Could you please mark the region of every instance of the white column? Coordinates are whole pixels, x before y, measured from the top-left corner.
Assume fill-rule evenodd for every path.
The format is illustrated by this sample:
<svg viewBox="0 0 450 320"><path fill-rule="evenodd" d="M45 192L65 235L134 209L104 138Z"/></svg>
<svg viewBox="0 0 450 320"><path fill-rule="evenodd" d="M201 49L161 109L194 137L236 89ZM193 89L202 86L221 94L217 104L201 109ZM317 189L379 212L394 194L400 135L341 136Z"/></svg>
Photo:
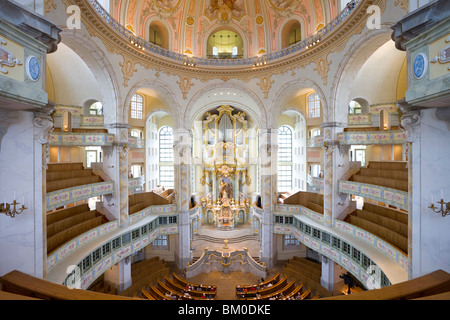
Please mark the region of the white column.
<svg viewBox="0 0 450 320"><path fill-rule="evenodd" d="M120 293L132 285L131 270L131 261L130 257L126 257L126 258L120 261L109 269L104 273L104 280L105 284L109 285L114 288Z"/></svg>
<svg viewBox="0 0 450 320"><path fill-rule="evenodd" d="M110 124L107 132L115 134L115 141L113 147L104 147L103 170L108 177L114 181L114 194L104 196L104 207L115 219L119 219L121 228L127 226L129 221L128 206L128 152L129 148L128 141L128 129L131 127L127 124L123 124L118 123L114 124Z"/></svg>
<svg viewBox="0 0 450 320"><path fill-rule="evenodd" d="M52 110L43 108L41 112L12 111L0 109L0 202L11 204L15 199L19 204L15 207L18 209L25 205L26 209L12 217L0 213L0 255L8 258L0 259L0 277L16 269L39 278L44 278L47 253L46 248L45 218L46 214L45 205L46 201L45 176L46 143L48 143L48 133L54 124L49 114Z"/></svg>
<svg viewBox="0 0 450 320"><path fill-rule="evenodd" d="M277 247L276 238L274 234L273 215L277 198L277 171L278 133L278 129L260 129L259 146L260 156L261 192L262 208L261 245L261 260L265 262L268 268L272 268L275 263L277 258Z"/></svg>
<svg viewBox="0 0 450 320"><path fill-rule="evenodd" d="M189 214L189 205L191 193L190 186L190 176L192 161L191 153L192 151L192 141L191 132L186 129L180 128L174 130L174 162L175 190L175 202L177 206L178 216L178 234L177 249L175 252L175 260L179 269L184 269L187 263L192 260L191 247L191 232Z"/></svg>
<svg viewBox="0 0 450 320"><path fill-rule="evenodd" d="M340 123L331 122L329 123L323 123L322 126L324 129L324 224L328 226L332 226L335 218L341 218L347 211L350 204L348 195L338 193L338 181L350 170L348 150L349 152L349 146L339 146L339 142L337 138L337 134L343 131L344 125Z"/></svg>

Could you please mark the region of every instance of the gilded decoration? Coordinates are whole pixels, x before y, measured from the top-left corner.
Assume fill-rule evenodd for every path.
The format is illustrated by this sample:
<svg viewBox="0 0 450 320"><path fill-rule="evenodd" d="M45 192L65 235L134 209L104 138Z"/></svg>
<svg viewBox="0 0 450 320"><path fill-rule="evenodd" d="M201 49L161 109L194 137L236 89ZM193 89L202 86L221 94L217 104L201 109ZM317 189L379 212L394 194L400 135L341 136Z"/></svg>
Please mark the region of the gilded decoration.
<svg viewBox="0 0 450 320"><path fill-rule="evenodd" d="M202 127L203 135L203 157L202 162L203 174L200 182L204 188L203 192L205 196L201 200L205 222L216 225L221 230L233 228L240 223L244 223L248 218L250 200L246 196L246 186L250 185L252 179L248 176L247 129L247 123L246 114L241 111L237 111L229 105L223 105L212 111L204 114Z"/></svg>
<svg viewBox="0 0 450 320"><path fill-rule="evenodd" d="M293 4L294 0L269 0L270 3L275 9L280 10L284 10L288 8Z"/></svg>
<svg viewBox="0 0 450 320"><path fill-rule="evenodd" d="M307 49L296 49L288 48L267 54L268 62L263 68L253 68L253 59L250 64L245 61L250 59L238 59L232 61L221 59L206 59L198 58L195 67L183 65L184 61L178 53L165 50L160 48L146 47L145 50L130 44L130 39L125 36L124 27L119 24L115 28L110 22L112 18L106 19L101 17L94 6L87 0L63 0L67 6L73 4L78 5L83 13L82 22L92 36L100 38L109 52L124 55L124 62L120 64L124 77L124 84L128 81L136 69L132 67L139 63L146 69L152 69L156 72L164 72L168 75L180 76L179 84L185 98L192 85L192 80L197 79L203 82L218 78L226 81L230 79L237 79L248 82L253 79L260 79L258 83L265 97L267 97L273 82L266 75L284 74L288 71L292 71L299 67L303 68L312 62L317 64L316 70L326 84L330 62L325 57L329 54L343 50L352 36L361 33L367 22L367 8L371 5L378 5L383 13L385 9L386 0L379 0L374 3L363 0L354 8L350 18L342 20L337 27L332 27L329 32L333 35L321 39L320 43ZM245 14L244 6L238 1L210 1L206 2L207 6L203 8L205 16L209 17L214 14L214 19L217 18L218 6L219 2L232 7L233 18L242 11L241 19ZM199 21L204 31L208 24L206 20ZM328 29L329 24L320 30Z"/></svg>
<svg viewBox="0 0 450 320"><path fill-rule="evenodd" d="M156 3L158 7L166 11L173 11L177 9L181 1L182 0L155 0Z"/></svg>
<svg viewBox="0 0 450 320"><path fill-rule="evenodd" d="M193 25L195 21L193 17L192 16L188 16L186 20L187 25L191 26Z"/></svg>
<svg viewBox="0 0 450 320"><path fill-rule="evenodd" d="M243 0L208 0L205 2L204 15L207 16L211 21L217 19L221 20L225 19L228 21L233 18L239 20L244 16L246 12L244 2ZM226 13L226 15L222 14Z"/></svg>

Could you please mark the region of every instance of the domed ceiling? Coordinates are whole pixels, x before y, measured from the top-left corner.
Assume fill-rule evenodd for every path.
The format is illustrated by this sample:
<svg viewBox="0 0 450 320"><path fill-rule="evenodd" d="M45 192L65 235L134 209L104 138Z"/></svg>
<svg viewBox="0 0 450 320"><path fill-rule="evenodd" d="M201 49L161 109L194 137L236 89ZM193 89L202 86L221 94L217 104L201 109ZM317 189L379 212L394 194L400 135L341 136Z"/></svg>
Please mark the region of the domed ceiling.
<svg viewBox="0 0 450 320"><path fill-rule="evenodd" d="M206 57L207 43L210 36L219 30L229 30L241 37L244 44L242 50L243 56L253 56L278 50L288 46L287 39L291 31L296 28L300 32L301 40L310 36L337 16L339 8L338 0L112 0L111 12L115 19L130 30L137 36L147 40L151 39L150 28L157 29L161 35L163 47L178 53Z"/></svg>

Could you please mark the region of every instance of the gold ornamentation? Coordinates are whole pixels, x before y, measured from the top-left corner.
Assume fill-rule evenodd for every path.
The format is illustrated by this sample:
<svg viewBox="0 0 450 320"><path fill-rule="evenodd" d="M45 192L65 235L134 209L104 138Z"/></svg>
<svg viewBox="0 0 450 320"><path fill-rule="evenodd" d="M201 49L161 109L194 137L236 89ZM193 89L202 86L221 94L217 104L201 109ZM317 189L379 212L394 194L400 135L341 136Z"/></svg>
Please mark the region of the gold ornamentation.
<svg viewBox="0 0 450 320"><path fill-rule="evenodd" d="M135 72L137 72L137 69L135 68L136 62L132 59L128 57L129 56L123 54L122 56L124 60L123 63L119 62L119 64L122 68L122 70L124 81L124 86L127 87L128 87L128 82Z"/></svg>
<svg viewBox="0 0 450 320"><path fill-rule="evenodd" d="M57 7L55 3L54 4L54 0L45 0L44 3L44 15L49 12L50 12L52 8L55 9L57 9Z"/></svg>
<svg viewBox="0 0 450 320"><path fill-rule="evenodd" d="M180 81L177 81L183 94L183 99L187 99L187 93L188 93L190 89L194 84L191 83L191 79L188 77L184 77L180 75Z"/></svg>
<svg viewBox="0 0 450 320"><path fill-rule="evenodd" d="M262 16L258 16L256 19L256 23L259 25L263 23L264 22L264 18Z"/></svg>
<svg viewBox="0 0 450 320"><path fill-rule="evenodd" d="M193 17L192 16L188 16L186 20L187 25L191 26L193 25L195 21Z"/></svg>
<svg viewBox="0 0 450 320"><path fill-rule="evenodd" d="M269 92L274 82L273 80L270 80L270 76L264 76L260 77L260 82L256 84L260 87L264 95L264 98L267 99L268 97Z"/></svg>
<svg viewBox="0 0 450 320"><path fill-rule="evenodd" d="M314 71L316 71L322 79L325 86L327 85L328 77L328 72L330 68L331 61L328 61L327 56L320 58L315 62L317 66L318 67L314 68Z"/></svg>

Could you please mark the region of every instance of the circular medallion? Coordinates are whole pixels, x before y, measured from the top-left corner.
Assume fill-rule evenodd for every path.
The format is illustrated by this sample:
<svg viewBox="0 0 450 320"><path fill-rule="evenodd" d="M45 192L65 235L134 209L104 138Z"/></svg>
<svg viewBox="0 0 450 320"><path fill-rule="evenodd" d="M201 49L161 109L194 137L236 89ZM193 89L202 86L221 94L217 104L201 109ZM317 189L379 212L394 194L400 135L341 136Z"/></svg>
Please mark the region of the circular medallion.
<svg viewBox="0 0 450 320"><path fill-rule="evenodd" d="M262 16L258 16L256 19L256 23L259 25L263 23L264 21L263 17Z"/></svg>
<svg viewBox="0 0 450 320"><path fill-rule="evenodd" d="M195 22L193 17L192 16L188 16L190 17L187 17L186 21L189 26L192 26L194 23Z"/></svg>
<svg viewBox="0 0 450 320"><path fill-rule="evenodd" d="M36 81L39 79L40 73L40 66L38 61L36 57L32 56L29 56L26 61L25 67L26 65L26 71L28 76L31 80Z"/></svg>
<svg viewBox="0 0 450 320"><path fill-rule="evenodd" d="M414 60L413 67L413 73L416 79L421 79L425 74L427 70L428 65L427 62L427 58L425 54L421 53L419 53Z"/></svg>

